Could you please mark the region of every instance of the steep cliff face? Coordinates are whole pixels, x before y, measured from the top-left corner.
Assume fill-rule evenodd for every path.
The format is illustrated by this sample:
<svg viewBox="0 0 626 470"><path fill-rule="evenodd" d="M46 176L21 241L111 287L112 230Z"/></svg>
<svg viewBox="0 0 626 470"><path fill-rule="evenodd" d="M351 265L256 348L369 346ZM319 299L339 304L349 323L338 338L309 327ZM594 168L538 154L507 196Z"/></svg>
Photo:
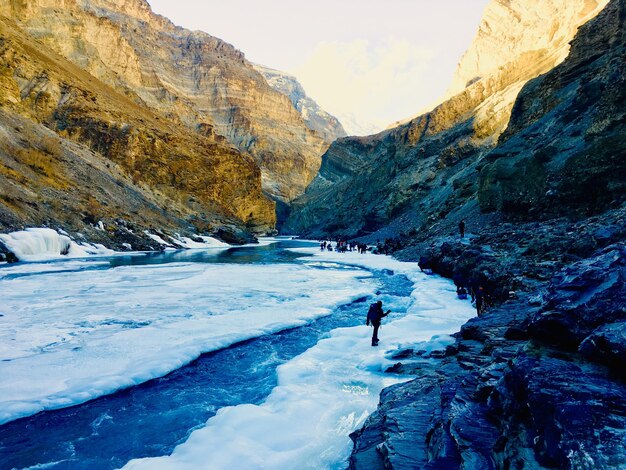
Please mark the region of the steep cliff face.
<svg viewBox="0 0 626 470"><path fill-rule="evenodd" d="M0 146L0 204L2 229L10 229L25 225L52 224L76 231L88 231L101 219L112 232L94 235L102 241L119 229L118 223L131 224L138 232L151 227L182 231L213 232L226 225L259 232L272 231L275 220L273 204L263 196L259 170L251 157L242 154L219 138L201 135L167 119L112 89L22 31L10 20L0 17L0 90L0 132L3 137Z"/></svg>
<svg viewBox="0 0 626 470"><path fill-rule="evenodd" d="M607 4L609 0L590 0L579 2L570 2L562 0L548 0L540 2L530 2L526 0L497 0L489 3L485 10L476 36L467 51L460 60L452 83L447 93L448 97L454 96L473 83L498 73L501 68L511 63L518 63L515 67L518 71L527 68L534 69L538 67L528 52L541 51L541 61L547 64L538 66L552 68L563 61L568 55L570 42L580 26L596 15Z"/></svg>
<svg viewBox="0 0 626 470"><path fill-rule="evenodd" d="M399 255L413 259L423 255L436 273L483 284L491 304L485 313L468 321L455 336L455 344L431 358L416 348L395 353L399 361L387 372L415 374L417 379L383 390L379 408L353 436L355 445L349 468L621 468L626 465L626 386L624 368L626 357L626 312L623 299L626 294L626 145L625 110L626 0L612 0L597 17L582 27L572 43L570 54L560 66L528 83L518 95L509 124L497 147L483 158L478 195L481 210L492 212L491 225L477 218L471 220L472 240L419 234Z"/></svg>
<svg viewBox="0 0 626 470"><path fill-rule="evenodd" d="M323 157L320 173L303 196L294 202L292 213L283 231L319 235L328 231L364 235L395 221L401 229L425 228L463 205L477 194L477 170L481 165L481 158L494 147L508 123L515 98L527 81L553 68L567 52L567 45L574 35L578 26L598 13L606 2L580 0L544 2L529 1L503 2L494 0L489 6L476 39L461 63L452 90L459 92L427 114L418 117L405 124L370 137L341 139L333 144ZM513 42L509 52L499 53L502 37ZM351 148L364 147L346 164L342 160ZM542 42L534 43L533 37L544 34L545 23L552 25ZM538 18L542 17L538 31L527 30ZM335 168L346 168L340 181L336 180ZM485 66L475 63L485 61ZM329 207L339 208L330 212Z"/></svg>
<svg viewBox="0 0 626 470"><path fill-rule="evenodd" d="M166 19L153 13L145 0L39 0L26 2L1 0L0 13L17 21L21 27L79 66L119 91L198 132L220 134L240 150L251 154L261 168L264 190L274 198L288 201L302 193L319 168L320 157L327 145L319 135L307 128L301 116L286 96L273 90L245 59L242 53L223 41L201 32L192 32L175 26Z"/></svg>
<svg viewBox="0 0 626 470"><path fill-rule="evenodd" d="M322 136L326 142L331 143L338 138L343 137L347 135L342 125L337 118L324 111L314 100L308 97L304 89L295 76L260 65L254 65L255 69L261 73L271 87L289 98L293 105L301 114L307 127Z"/></svg>
<svg viewBox="0 0 626 470"><path fill-rule="evenodd" d="M479 200L482 211L497 211L511 217L524 219L568 214L581 217L620 205L626 196L626 161L624 157L626 146L626 77L623 66L626 55L626 30L624 22L625 10L615 1L600 17L581 28L580 32L572 42L572 52L563 64L528 84L523 90L515 104L510 122L497 147L485 158L486 164L480 172Z"/></svg>

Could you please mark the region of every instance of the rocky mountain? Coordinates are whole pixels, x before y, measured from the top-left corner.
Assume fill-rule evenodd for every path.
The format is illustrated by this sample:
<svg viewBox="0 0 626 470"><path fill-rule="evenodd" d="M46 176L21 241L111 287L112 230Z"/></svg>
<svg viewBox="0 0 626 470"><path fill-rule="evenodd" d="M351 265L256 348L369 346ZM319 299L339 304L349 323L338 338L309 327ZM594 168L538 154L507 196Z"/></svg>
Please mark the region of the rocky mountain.
<svg viewBox="0 0 626 470"><path fill-rule="evenodd" d="M189 236L195 233L220 234L221 238L233 241L250 239L244 232L264 233L273 229L275 221L274 206L262 193L260 171L252 158L242 153L211 132L201 134L142 105L133 93L123 94L107 85L52 50L46 44L21 30L12 20L0 16L0 135L0 228L5 232L22 227L47 225L118 248L148 249L160 247L144 234L145 230L160 230Z"/></svg>
<svg viewBox="0 0 626 470"><path fill-rule="evenodd" d="M335 142L324 155L319 173L302 197L294 201L291 215L283 228L285 232L302 233L314 236L335 232L353 235L366 235L391 224L397 227L388 233L422 229L445 217L452 211L458 216L476 206L477 175L482 159L495 145L509 122L513 105L519 92L527 81L552 69L567 54L568 44L576 32L576 28L597 14L607 2L581 0L540 2L527 0L511 1L493 1L487 9L476 39L461 62L452 89L460 92L438 106L432 111L395 128L384 131L374 136L341 139ZM542 36L541 42L533 39ZM387 236L384 230L379 236Z"/></svg>
<svg viewBox="0 0 626 470"><path fill-rule="evenodd" d="M386 372L416 375L414 380L384 389L377 412L369 417L364 427L352 435L355 445L349 468L595 468L623 468L626 464L626 385L623 366L626 355L626 282L626 121L624 112L626 101L626 0L612 0L597 16L581 27L572 42L570 54L560 65L527 83L516 97L508 124L493 149L482 155L479 166L473 167L476 186L464 185L459 175L445 183L458 205L430 219L415 232L399 235L397 256L406 260L422 257L433 271L464 284L481 283L488 293L489 309L464 325L455 336L455 343L443 350L427 353L417 345L393 353L394 365ZM449 232L463 216L471 233L469 241Z"/></svg>
<svg viewBox="0 0 626 470"><path fill-rule="evenodd" d="M484 284L489 305L486 313L469 321L455 336L455 344L441 351L425 352L418 343L389 354L394 363L388 374L413 375L416 379L384 389L377 410L353 436L354 447L350 461L351 469L416 468L622 468L626 463L626 388L623 371L625 352L626 201L625 108L626 0L541 2L529 1L492 1L473 46L461 62L452 90L457 93L428 113L374 136L338 139L324 155L320 172L302 197L295 201L283 231L314 236L356 237L373 244L378 240L399 259L424 261L434 272L467 285ZM470 236L460 239L457 226L464 219Z"/></svg>
<svg viewBox="0 0 626 470"><path fill-rule="evenodd" d="M252 155L261 169L264 191L277 200L288 201L302 193L319 168L321 155L328 145L321 136L307 128L302 117L286 96L273 90L242 54L228 43L204 33L189 31L174 25L167 19L153 13L146 0L38 0L23 2L0 0L0 13L16 21L20 27L72 62L142 106L146 106L198 133L221 136L241 151Z"/></svg>
<svg viewBox="0 0 626 470"><path fill-rule="evenodd" d="M256 70L261 73L271 87L289 98L293 105L301 114L308 128L316 132L323 137L326 142L331 143L338 138L343 137L347 135L342 125L337 118L324 111L314 100L308 97L304 89L295 76L260 65L254 65Z"/></svg>
<svg viewBox="0 0 626 470"><path fill-rule="evenodd" d="M543 68L551 68L563 61L569 53L569 43L581 25L596 15L609 1L601 0L581 2L565 2L561 0L548 0L541 2L530 2L526 0L499 0L490 2L486 7L476 35L471 45L460 60L451 85L447 93L448 97L456 95L472 84L496 74L505 67L513 63L516 70ZM543 64L537 64L538 59Z"/></svg>

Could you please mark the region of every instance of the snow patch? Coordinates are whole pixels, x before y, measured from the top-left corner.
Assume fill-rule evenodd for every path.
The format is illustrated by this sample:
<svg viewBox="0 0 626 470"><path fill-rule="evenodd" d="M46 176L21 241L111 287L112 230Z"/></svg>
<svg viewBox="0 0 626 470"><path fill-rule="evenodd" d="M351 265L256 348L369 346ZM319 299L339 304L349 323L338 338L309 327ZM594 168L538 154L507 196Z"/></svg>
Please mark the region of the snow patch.
<svg viewBox="0 0 626 470"><path fill-rule="evenodd" d="M67 236L49 228L29 228L22 231L13 232L6 234L0 234L0 239L6 246L21 261L39 261L63 257L74 258L86 257L94 255L109 255L115 252L108 249L101 244L77 243Z"/></svg>
<svg viewBox="0 0 626 470"><path fill-rule="evenodd" d="M230 248L230 245L215 238L207 236L197 236L203 241L201 242L195 241L188 237L180 236L179 234L175 234L175 238L177 243L181 246L188 249L196 249L219 248Z"/></svg>
<svg viewBox="0 0 626 470"><path fill-rule="evenodd" d="M169 242L165 240L160 236L147 230L143 232L150 238L162 246L168 248L200 249L219 248L230 248L230 245L215 238L207 236L196 236L203 241L200 242L176 233L171 237Z"/></svg>

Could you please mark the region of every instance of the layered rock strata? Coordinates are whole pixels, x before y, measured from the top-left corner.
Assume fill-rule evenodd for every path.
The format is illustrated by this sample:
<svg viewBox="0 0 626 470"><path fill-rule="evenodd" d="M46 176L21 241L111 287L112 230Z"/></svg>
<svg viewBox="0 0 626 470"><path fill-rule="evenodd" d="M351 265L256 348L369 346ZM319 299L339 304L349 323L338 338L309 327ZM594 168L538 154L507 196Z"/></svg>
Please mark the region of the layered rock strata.
<svg viewBox="0 0 626 470"><path fill-rule="evenodd" d="M0 13L13 19L26 31L83 69L143 106L147 106L201 134L222 136L241 151L252 155L261 169L264 191L276 199L288 201L302 193L319 168L321 156L328 144L316 133L307 128L300 114L285 95L273 90L240 52L226 42L201 32L193 32L175 26L167 19L153 13L145 0L39 0L26 2L1 0Z"/></svg>
<svg viewBox="0 0 626 470"><path fill-rule="evenodd" d="M13 230L26 225L49 225L92 235L95 241L108 241L110 246L118 229L128 235L154 227L172 231L212 233L224 227L242 233L246 230L262 233L272 230L275 222L274 205L262 195L260 172L253 160L215 136L201 135L138 104L130 97L122 95L22 31L10 20L0 17L0 55L2 62L0 73L0 158L0 205L2 230ZM138 234L136 243L153 244ZM94 229L97 221L103 221L102 230Z"/></svg>

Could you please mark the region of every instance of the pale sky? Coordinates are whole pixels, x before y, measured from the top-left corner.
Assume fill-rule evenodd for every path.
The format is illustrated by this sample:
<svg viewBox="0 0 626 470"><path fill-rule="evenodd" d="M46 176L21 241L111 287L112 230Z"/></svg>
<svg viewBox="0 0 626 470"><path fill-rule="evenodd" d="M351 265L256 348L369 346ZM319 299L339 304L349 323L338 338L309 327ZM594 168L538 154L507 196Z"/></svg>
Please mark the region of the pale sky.
<svg viewBox="0 0 626 470"><path fill-rule="evenodd" d="M148 0L154 11L169 18L176 24L189 29L201 30L227 41L245 53L247 60L296 75L308 94L326 110L340 118L346 127L352 127L349 122L351 114L360 126L381 129L391 123L417 114L438 100L448 87L459 59L474 37L487 0L194 0Z"/></svg>

